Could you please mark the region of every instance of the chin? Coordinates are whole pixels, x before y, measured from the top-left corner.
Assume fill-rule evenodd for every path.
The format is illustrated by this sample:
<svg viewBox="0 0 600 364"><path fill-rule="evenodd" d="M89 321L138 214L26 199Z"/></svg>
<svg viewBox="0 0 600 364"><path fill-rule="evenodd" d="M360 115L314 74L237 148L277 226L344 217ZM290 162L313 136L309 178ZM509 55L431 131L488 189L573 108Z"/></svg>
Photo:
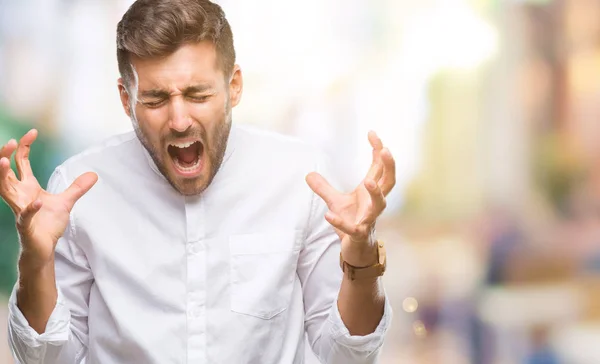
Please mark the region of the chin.
<svg viewBox="0 0 600 364"><path fill-rule="evenodd" d="M174 188L181 194L185 196L193 196L201 194L208 186L207 180L204 175L199 176L194 178L183 178L180 176L174 175L170 175L169 181Z"/></svg>
<svg viewBox="0 0 600 364"><path fill-rule="evenodd" d="M202 185L186 186L180 187L179 191L182 195L187 196L193 196L200 195L208 187L203 184Z"/></svg>

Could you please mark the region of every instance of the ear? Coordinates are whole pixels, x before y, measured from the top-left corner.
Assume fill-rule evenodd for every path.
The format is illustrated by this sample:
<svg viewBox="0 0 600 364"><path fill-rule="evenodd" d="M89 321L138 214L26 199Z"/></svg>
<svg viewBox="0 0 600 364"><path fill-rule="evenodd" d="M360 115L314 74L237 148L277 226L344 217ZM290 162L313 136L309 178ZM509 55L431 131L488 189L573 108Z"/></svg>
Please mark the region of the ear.
<svg viewBox="0 0 600 364"><path fill-rule="evenodd" d="M237 63L234 67L229 85L229 90L230 102L232 108L238 105L241 99L243 91L243 79L241 69Z"/></svg>
<svg viewBox="0 0 600 364"><path fill-rule="evenodd" d="M128 117L131 117L132 109L131 111L130 97L128 92L125 86L124 81L121 77L118 80L118 86L119 94L123 108Z"/></svg>

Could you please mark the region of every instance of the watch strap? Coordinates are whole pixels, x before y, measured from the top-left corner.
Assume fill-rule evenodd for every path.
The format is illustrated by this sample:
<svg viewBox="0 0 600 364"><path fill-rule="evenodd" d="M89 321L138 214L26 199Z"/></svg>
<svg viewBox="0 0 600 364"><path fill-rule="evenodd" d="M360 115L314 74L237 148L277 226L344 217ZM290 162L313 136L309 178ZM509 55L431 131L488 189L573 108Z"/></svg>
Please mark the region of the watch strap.
<svg viewBox="0 0 600 364"><path fill-rule="evenodd" d="M377 241L377 263L371 266L365 267L356 267L351 265L344 261L342 256L340 252L340 264L341 268L344 273L351 281L372 278L380 277L385 273L387 264L386 257L386 252L384 244L382 241Z"/></svg>

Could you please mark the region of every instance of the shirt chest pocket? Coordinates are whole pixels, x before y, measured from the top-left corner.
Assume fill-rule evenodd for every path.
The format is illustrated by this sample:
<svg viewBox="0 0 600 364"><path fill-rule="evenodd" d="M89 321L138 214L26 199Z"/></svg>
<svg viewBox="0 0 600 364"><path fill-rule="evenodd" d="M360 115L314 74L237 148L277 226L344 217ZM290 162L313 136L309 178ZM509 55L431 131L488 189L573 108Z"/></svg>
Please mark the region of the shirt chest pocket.
<svg viewBox="0 0 600 364"><path fill-rule="evenodd" d="M234 235L229 238L229 245L231 257L231 269L230 273L231 287L231 311L264 319L271 319L286 310L290 303L301 242L301 231L289 230L243 235Z"/></svg>

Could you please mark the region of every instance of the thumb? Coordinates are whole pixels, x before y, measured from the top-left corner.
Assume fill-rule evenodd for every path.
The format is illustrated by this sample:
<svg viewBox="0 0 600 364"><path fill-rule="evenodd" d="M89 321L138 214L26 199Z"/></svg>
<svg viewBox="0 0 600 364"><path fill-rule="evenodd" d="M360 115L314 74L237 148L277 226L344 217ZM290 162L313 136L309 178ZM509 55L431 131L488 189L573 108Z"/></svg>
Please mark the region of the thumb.
<svg viewBox="0 0 600 364"><path fill-rule="evenodd" d="M308 185L313 191L316 194L324 200L326 204L330 204L338 193L336 189L330 185L328 181L324 177L318 173L312 172L306 176L306 181Z"/></svg>
<svg viewBox="0 0 600 364"><path fill-rule="evenodd" d="M34 201L27 206L21 211L17 217L17 228L20 233L27 233L30 229L33 218L42 206L42 201L38 199Z"/></svg>
<svg viewBox="0 0 600 364"><path fill-rule="evenodd" d="M91 189L95 184L98 180L98 175L92 172L88 172L78 177L65 192L62 193L61 196L65 197L69 204L69 208L71 209L77 201Z"/></svg>

